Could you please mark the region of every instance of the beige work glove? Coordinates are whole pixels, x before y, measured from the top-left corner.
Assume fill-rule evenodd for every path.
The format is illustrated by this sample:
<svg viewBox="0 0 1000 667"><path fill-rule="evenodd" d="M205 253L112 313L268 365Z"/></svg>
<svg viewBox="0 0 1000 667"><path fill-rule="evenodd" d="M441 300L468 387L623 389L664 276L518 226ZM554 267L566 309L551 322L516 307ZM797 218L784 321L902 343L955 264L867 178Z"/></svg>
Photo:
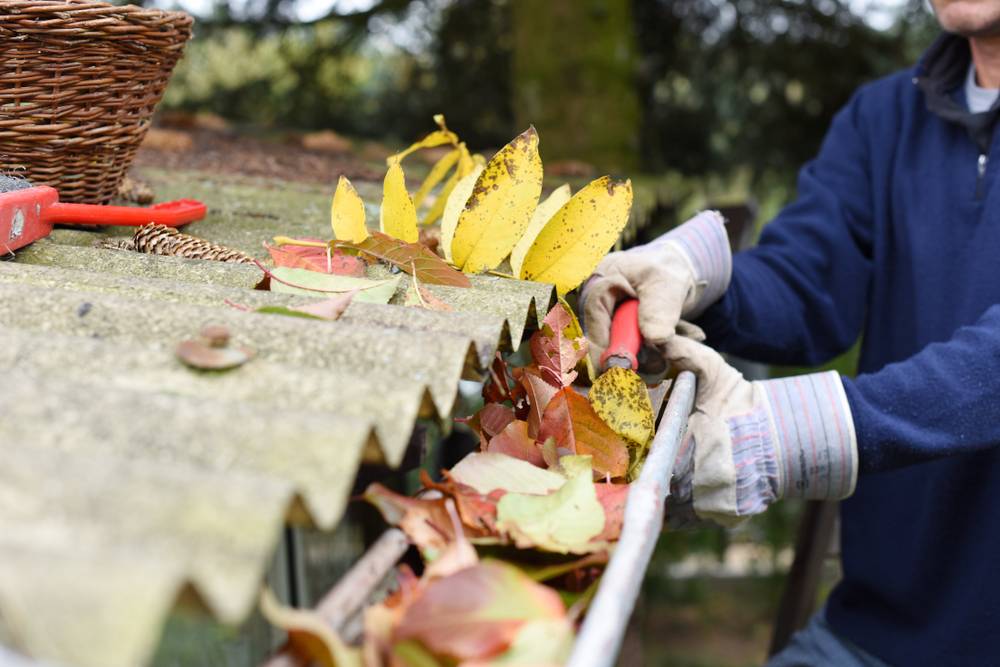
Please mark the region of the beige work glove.
<svg viewBox="0 0 1000 667"><path fill-rule="evenodd" d="M606 256L581 290L580 303L592 358L598 360L608 344L611 320L616 304L629 298L637 298L639 302L639 327L646 345L659 349L673 336L681 318L693 319L721 297L728 286L731 275L731 253L722 215L714 211L704 211L653 242L624 251L611 253Z"/></svg>
<svg viewBox="0 0 1000 667"><path fill-rule="evenodd" d="M697 377L695 408L688 422L688 432L677 457L668 508L671 525L682 525L692 514L730 526L764 510L772 503L787 496L828 501L845 498L853 493L857 479L858 457L853 418L839 374L833 371L765 381L749 382L714 350L680 334L667 341L664 354L677 369L693 371Z"/></svg>

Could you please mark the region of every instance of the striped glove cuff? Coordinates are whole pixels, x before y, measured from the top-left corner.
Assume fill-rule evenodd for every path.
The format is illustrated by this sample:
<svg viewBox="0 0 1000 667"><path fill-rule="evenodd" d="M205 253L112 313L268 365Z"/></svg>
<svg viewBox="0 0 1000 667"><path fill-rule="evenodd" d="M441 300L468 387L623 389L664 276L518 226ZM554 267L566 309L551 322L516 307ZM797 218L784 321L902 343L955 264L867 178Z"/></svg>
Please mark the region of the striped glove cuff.
<svg viewBox="0 0 1000 667"><path fill-rule="evenodd" d="M675 242L681 247L686 258L690 261L697 286L696 295L691 303L685 303L684 316L689 319L696 317L722 297L730 283L732 271L732 256L724 219L718 211L703 211L684 223L666 234L654 243L667 242Z"/></svg>
<svg viewBox="0 0 1000 667"><path fill-rule="evenodd" d="M821 500L834 500L851 496L856 485L858 464L856 436L848 402L839 375L831 370L827 372L753 383L764 399L756 402L754 411L728 419L733 446L733 455L736 472L736 498L738 515L757 514L780 497L794 497Z"/></svg>

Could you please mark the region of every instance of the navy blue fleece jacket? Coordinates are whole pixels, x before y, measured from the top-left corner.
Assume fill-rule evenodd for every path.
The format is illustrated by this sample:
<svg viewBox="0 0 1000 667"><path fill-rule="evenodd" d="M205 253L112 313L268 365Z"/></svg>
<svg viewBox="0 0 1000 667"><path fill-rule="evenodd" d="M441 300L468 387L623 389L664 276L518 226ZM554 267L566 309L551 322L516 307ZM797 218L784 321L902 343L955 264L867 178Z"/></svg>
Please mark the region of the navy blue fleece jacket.
<svg viewBox="0 0 1000 667"><path fill-rule="evenodd" d="M799 173L798 198L765 228L757 247L734 257L731 287L699 321L715 347L750 359L779 364L816 365L848 349L861 334L863 340L858 379L843 379L857 434L860 473L855 494L841 504L844 578L829 600L827 618L836 632L893 665L1000 665L1000 404L1000 155L993 127L997 111L966 119L948 96L969 64L966 41L945 35L918 66L861 88L835 119L817 158Z"/></svg>

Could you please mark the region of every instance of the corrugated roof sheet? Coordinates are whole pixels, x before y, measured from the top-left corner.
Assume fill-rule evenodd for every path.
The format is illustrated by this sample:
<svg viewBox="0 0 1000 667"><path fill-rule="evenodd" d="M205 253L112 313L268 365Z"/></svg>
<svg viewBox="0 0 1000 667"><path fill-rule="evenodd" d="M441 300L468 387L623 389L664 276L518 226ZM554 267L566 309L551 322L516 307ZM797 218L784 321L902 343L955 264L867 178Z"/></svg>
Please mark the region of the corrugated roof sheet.
<svg viewBox="0 0 1000 667"><path fill-rule="evenodd" d="M164 617L179 600L195 601L224 623L237 623L248 615L285 520L331 529L342 515L358 466L364 460L400 464L417 418L450 418L460 377L476 378L498 348L517 347L526 329L534 329L555 296L549 286L484 276L474 278L471 290L431 286L433 293L456 308L453 313L354 303L336 323L237 311L226 300L254 307L309 302L306 298L252 290L261 275L252 267L86 248L94 234L61 230L0 265L0 434L4 458L0 478L0 640L29 655L66 664L108 667L143 663L155 648ZM211 206L210 218L189 228L191 233L262 256L261 242L273 234L324 236L329 193L303 186L257 185L197 176L172 179L160 196L200 196ZM174 347L209 323L228 326L235 343L253 348L257 356L241 368L219 373L191 371L174 358Z"/></svg>

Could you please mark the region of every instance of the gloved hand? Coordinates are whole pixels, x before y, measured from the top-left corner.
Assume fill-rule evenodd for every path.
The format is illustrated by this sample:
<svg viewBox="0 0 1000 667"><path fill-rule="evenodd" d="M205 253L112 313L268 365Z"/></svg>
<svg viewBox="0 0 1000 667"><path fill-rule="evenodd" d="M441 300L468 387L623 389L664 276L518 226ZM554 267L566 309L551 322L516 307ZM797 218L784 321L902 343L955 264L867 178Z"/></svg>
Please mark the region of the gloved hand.
<svg viewBox="0 0 1000 667"><path fill-rule="evenodd" d="M616 305L627 298L639 298L639 326L645 343L659 349L672 337L681 318L693 319L721 297L728 286L731 274L731 254L722 216L716 211L705 211L651 243L607 255L581 290L580 305L593 359L597 360L608 344L611 319Z"/></svg>
<svg viewBox="0 0 1000 667"><path fill-rule="evenodd" d="M765 381L748 382L714 350L694 340L678 335L669 340L664 348L667 358L676 368L693 371L697 377L695 408L688 422L688 432L676 459L668 510L670 525L679 526L696 516L730 526L764 510L772 503L787 496L830 501L852 495L856 483L858 458L853 419L839 375L833 371Z"/></svg>

